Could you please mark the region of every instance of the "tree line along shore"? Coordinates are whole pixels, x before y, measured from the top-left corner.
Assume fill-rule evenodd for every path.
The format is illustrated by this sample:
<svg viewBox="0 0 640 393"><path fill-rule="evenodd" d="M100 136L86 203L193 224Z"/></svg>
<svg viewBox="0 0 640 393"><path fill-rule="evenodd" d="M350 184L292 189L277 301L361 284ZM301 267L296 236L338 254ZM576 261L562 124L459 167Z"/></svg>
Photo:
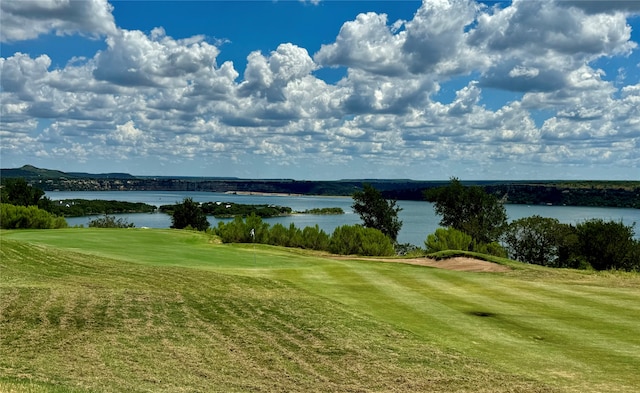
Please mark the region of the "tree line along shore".
<svg viewBox="0 0 640 393"><path fill-rule="evenodd" d="M435 181L361 179L326 181L294 180L288 179L253 179L186 177L142 177L119 173L102 174L68 173L25 165L20 168L0 170L1 183L13 178L23 178L31 185L45 191L189 191L229 193L261 193L290 195L351 196L356 191L362 189L363 183L368 183L381 192L385 198L399 200L424 200L425 191L446 185L449 180ZM539 181L460 181L464 186L480 186L488 193L495 195L505 203L512 204L640 208L640 181L561 181L557 180Z"/></svg>

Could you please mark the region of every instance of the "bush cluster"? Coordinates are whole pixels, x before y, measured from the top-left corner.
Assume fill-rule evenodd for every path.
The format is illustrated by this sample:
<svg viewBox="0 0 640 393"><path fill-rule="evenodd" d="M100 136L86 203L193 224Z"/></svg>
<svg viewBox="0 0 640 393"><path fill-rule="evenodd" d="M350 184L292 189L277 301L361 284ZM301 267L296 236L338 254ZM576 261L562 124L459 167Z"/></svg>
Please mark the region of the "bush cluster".
<svg viewBox="0 0 640 393"><path fill-rule="evenodd" d="M335 254L350 255L352 254L374 256L389 256L395 254L394 248L390 238L377 229L364 227L357 225L344 225L335 229L331 237L329 247L329 251Z"/></svg>
<svg viewBox="0 0 640 393"><path fill-rule="evenodd" d="M626 226L622 222L606 221L599 219L588 220L575 225L561 223L556 219L533 216L513 221L508 227L503 237L510 257L523 262L552 267L567 268L591 268L598 270L618 269L625 270L640 270L640 241L634 238L634 225Z"/></svg>
<svg viewBox="0 0 640 393"><path fill-rule="evenodd" d="M392 240L378 230L357 225L347 225L336 228L331 236L317 226L312 227L298 228L292 223L287 227L279 223L272 226L263 222L261 218L255 215L251 215L244 219L237 217L232 221L225 223L220 221L214 231L224 243L257 243L288 247L293 247L323 251L328 251L333 253L345 255L387 256L395 254Z"/></svg>
<svg viewBox="0 0 640 393"><path fill-rule="evenodd" d="M433 253L441 251L450 250L471 251L494 256L507 257L507 252L501 245L496 242L486 243L481 243L476 241L469 235L457 229L449 227L450 228L439 228L432 234L428 235L425 244L427 253Z"/></svg>
<svg viewBox="0 0 640 393"><path fill-rule="evenodd" d="M95 228L135 228L135 223L129 223L126 219L120 218L116 218L115 216L106 215L90 220L88 226Z"/></svg>
<svg viewBox="0 0 640 393"><path fill-rule="evenodd" d="M67 227L67 223L65 219L51 214L44 210L40 209L36 206L19 206L2 203L0 206L0 227L4 229L54 229Z"/></svg>
<svg viewBox="0 0 640 393"><path fill-rule="evenodd" d="M499 256L508 256L519 261L552 267L591 268L598 270L616 269L629 270L640 270L640 241L634 239L633 225L627 227L621 222L606 222L601 219L589 220L576 225L561 224L557 219L535 216L519 219L507 225L503 202L494 195L488 194L478 186L464 187L457 178L452 178L450 185L425 191L426 200L434 202L434 211L442 217L440 224L448 228L438 230L426 239L425 244L429 253L446 250L465 250ZM500 241L506 246L506 250L497 242Z"/></svg>

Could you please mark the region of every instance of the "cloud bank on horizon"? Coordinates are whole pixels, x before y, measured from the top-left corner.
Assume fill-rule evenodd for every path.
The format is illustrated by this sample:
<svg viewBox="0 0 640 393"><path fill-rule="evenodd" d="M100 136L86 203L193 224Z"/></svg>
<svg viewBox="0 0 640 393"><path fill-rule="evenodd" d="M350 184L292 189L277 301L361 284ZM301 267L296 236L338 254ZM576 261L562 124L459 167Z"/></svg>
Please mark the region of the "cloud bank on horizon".
<svg viewBox="0 0 640 393"><path fill-rule="evenodd" d="M640 14L640 1L523 1L490 3L467 0L425 0L403 19L390 20L395 2L375 2L375 9L389 7L389 11L361 11L334 31L322 32L332 40L306 46L296 27L278 26L288 40L271 44L273 49L248 48L241 60L225 59L226 48L234 48L234 37L215 29L183 35L161 25L148 29L121 28L116 10L129 4L102 0L5 0L0 3L0 135L2 168L28 164L69 171L111 172L125 171L139 175L186 175L295 178L300 179L381 178L445 179L452 175L465 179L640 179L640 50L637 43ZM252 8L278 7L278 3L243 3L243 12L228 17L253 20L255 37L269 34L268 15L252 15ZM287 9L304 9L305 14L347 7L346 3L313 1L286 4ZM190 7L205 6L221 14L237 7L225 2L195 2ZM193 12L185 26L209 26L206 13ZM374 3L356 2L362 10ZM137 16L155 23L151 14Z"/></svg>

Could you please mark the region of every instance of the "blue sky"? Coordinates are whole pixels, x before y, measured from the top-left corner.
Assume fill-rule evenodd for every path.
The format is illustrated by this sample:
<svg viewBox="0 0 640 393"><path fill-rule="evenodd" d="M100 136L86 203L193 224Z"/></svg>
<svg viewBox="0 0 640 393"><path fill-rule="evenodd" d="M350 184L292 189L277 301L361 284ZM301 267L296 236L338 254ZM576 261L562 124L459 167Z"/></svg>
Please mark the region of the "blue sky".
<svg viewBox="0 0 640 393"><path fill-rule="evenodd" d="M551 1L480 2L467 0L388 1L59 1L3 0L0 4L0 117L1 166L7 168L28 164L67 171L124 172L140 175L234 176L252 178L338 179L346 178L491 179L640 179L640 1Z"/></svg>

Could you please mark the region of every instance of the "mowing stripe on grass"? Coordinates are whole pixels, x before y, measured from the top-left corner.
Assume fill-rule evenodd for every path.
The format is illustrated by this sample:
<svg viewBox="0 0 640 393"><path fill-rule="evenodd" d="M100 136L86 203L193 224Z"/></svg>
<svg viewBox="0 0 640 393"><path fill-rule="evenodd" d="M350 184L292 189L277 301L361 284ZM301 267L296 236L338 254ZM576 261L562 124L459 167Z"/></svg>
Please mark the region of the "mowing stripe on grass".
<svg viewBox="0 0 640 393"><path fill-rule="evenodd" d="M150 390L177 391L181 389L240 391L550 391L549 383L566 392L637 391L638 343L639 278L632 275L598 274L522 266L506 274L475 274L405 265L343 260L337 261L269 246L256 246L255 255L252 245L214 245L206 235L182 231L68 229L60 231L2 232L0 295L9 302L0 306L0 328L15 332L31 323L33 343L17 333L0 339L0 350L15 357L0 356L1 375L36 375L40 380L101 390ZM84 371L67 366L80 362L89 366ZM110 385L100 388L92 378L99 377ZM17 357L18 350L28 358Z"/></svg>
<svg viewBox="0 0 640 393"><path fill-rule="evenodd" d="M232 276L196 269L187 260L189 268L145 266L64 251L51 247L27 247L19 260L6 257L15 254L17 248L24 249L18 241L3 242L0 264L9 279L0 285L4 302L0 323L3 332L15 332L0 337L0 388L19 391L25 377L45 387L41 391L84 390L91 391L174 391L195 390L218 391L305 391L468 391L516 391L549 392L545 384L494 370L488 365L460 355L442 352L414 336L361 312L281 281L240 275ZM33 273L41 268L52 273L50 277ZM28 335L23 334L23 327L29 323ZM19 277L20 285L9 284Z"/></svg>

